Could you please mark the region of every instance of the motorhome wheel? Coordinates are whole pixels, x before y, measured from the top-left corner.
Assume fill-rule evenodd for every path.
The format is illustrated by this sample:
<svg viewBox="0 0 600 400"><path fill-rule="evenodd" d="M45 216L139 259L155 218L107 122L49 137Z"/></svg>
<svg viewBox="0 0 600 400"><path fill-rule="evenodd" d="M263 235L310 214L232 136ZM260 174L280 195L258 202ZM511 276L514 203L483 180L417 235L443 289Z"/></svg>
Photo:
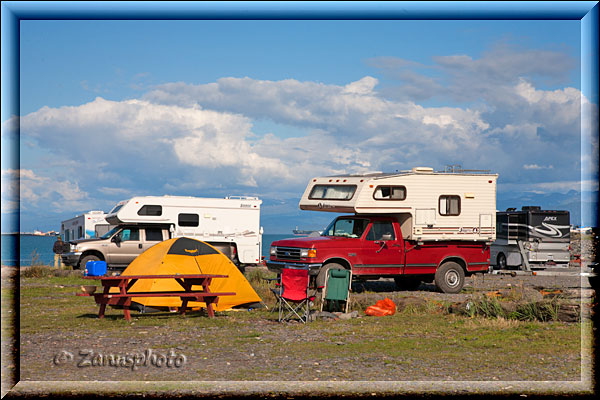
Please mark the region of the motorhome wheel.
<svg viewBox="0 0 600 400"><path fill-rule="evenodd" d="M439 267L435 274L435 284L438 289L445 293L459 293L463 286L465 277L463 268L455 262L446 262Z"/></svg>
<svg viewBox="0 0 600 400"><path fill-rule="evenodd" d="M503 253L499 253L497 259L497 264L496 262L497 269L506 269L507 267L507 262L506 257Z"/></svg>

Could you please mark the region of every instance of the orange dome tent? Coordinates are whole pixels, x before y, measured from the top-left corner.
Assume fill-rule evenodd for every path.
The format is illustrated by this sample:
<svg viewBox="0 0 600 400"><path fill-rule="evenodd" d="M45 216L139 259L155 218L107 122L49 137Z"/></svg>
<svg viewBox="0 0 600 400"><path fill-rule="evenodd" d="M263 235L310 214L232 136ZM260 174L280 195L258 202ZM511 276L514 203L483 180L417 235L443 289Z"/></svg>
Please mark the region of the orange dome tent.
<svg viewBox="0 0 600 400"><path fill-rule="evenodd" d="M235 306L262 301L244 276L229 258L207 243L191 238L182 237L166 240L153 246L142 253L122 272L121 276L134 275L216 274L228 275L228 278L214 278L209 287L211 292L235 292L236 296L222 296L213 308L217 311L225 310ZM174 279L144 279L138 281L131 287L130 292L172 291L184 291ZM141 305L155 308L178 307L182 305L181 299L177 297L137 297L134 302ZM205 303L189 301L188 307L205 307ZM192 289L202 289L195 285Z"/></svg>

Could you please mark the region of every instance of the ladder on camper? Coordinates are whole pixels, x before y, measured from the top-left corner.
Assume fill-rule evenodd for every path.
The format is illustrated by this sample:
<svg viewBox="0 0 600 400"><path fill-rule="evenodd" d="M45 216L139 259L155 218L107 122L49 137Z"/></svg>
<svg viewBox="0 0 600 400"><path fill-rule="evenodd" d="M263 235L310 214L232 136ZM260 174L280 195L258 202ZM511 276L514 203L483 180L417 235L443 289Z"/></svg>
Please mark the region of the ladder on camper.
<svg viewBox="0 0 600 400"><path fill-rule="evenodd" d="M528 258L529 258L528 254L523 245L523 241L517 239L517 243L521 256L523 262L521 267L524 267L525 272L526 271L531 271L531 268L529 264Z"/></svg>

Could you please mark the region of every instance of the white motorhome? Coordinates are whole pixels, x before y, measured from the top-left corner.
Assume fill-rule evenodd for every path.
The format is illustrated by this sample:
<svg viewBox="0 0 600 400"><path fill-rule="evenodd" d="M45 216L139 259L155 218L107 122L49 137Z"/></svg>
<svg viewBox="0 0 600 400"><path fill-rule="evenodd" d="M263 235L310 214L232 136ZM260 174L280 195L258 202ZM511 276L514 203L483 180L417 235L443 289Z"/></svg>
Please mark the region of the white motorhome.
<svg viewBox="0 0 600 400"><path fill-rule="evenodd" d="M63 263L81 268L87 261L104 260L110 266L118 268L125 267L145 250L158 242L171 238L184 236L196 238L211 244L227 256L243 270L243 266L259 264L261 257L262 229L260 225L260 206L262 201L255 197L233 196L222 198L202 198L179 196L143 196L121 201L106 215L106 221L116 227L97 240L79 241L71 242L71 251L61 254Z"/></svg>
<svg viewBox="0 0 600 400"><path fill-rule="evenodd" d="M108 222L115 225L124 224L159 224L168 225L172 237L188 236L205 241L215 246L225 254L237 259L242 264L259 264L261 257L262 228L260 226L260 206L263 202L256 197L238 196L231 196L224 198L202 198L182 196L145 196L132 198L118 203L106 216Z"/></svg>
<svg viewBox="0 0 600 400"><path fill-rule="evenodd" d="M397 214L405 239L422 241L457 240L468 240L492 242L496 239L496 183L498 175L484 171L436 172L430 167L416 167L411 170L392 173L375 173L371 174L318 177L311 180L302 197L299 204L300 209L307 210L362 214Z"/></svg>
<svg viewBox="0 0 600 400"><path fill-rule="evenodd" d="M105 220L106 214L102 211L90 211L85 213L61 222L61 227L60 232L61 238L65 241L84 239L97 238L103 235L113 227Z"/></svg>
<svg viewBox="0 0 600 400"><path fill-rule="evenodd" d="M534 268L544 268L550 266L568 266L570 259L570 216L567 210L543 210L538 206L523 206L520 211L513 208L497 212L497 239L491 248L491 264L499 270L513 267L528 271Z"/></svg>

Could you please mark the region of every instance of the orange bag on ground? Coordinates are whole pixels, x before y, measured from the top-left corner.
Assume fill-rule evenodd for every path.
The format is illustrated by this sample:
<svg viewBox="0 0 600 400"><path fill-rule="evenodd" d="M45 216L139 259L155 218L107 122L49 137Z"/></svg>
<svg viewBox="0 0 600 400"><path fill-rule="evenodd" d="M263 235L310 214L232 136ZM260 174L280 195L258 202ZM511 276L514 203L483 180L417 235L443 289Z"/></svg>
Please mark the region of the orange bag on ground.
<svg viewBox="0 0 600 400"><path fill-rule="evenodd" d="M365 311L366 314L370 316L382 316L391 315L395 314L396 309L396 305L393 301L386 297L384 300L378 300L375 305L369 306Z"/></svg>

